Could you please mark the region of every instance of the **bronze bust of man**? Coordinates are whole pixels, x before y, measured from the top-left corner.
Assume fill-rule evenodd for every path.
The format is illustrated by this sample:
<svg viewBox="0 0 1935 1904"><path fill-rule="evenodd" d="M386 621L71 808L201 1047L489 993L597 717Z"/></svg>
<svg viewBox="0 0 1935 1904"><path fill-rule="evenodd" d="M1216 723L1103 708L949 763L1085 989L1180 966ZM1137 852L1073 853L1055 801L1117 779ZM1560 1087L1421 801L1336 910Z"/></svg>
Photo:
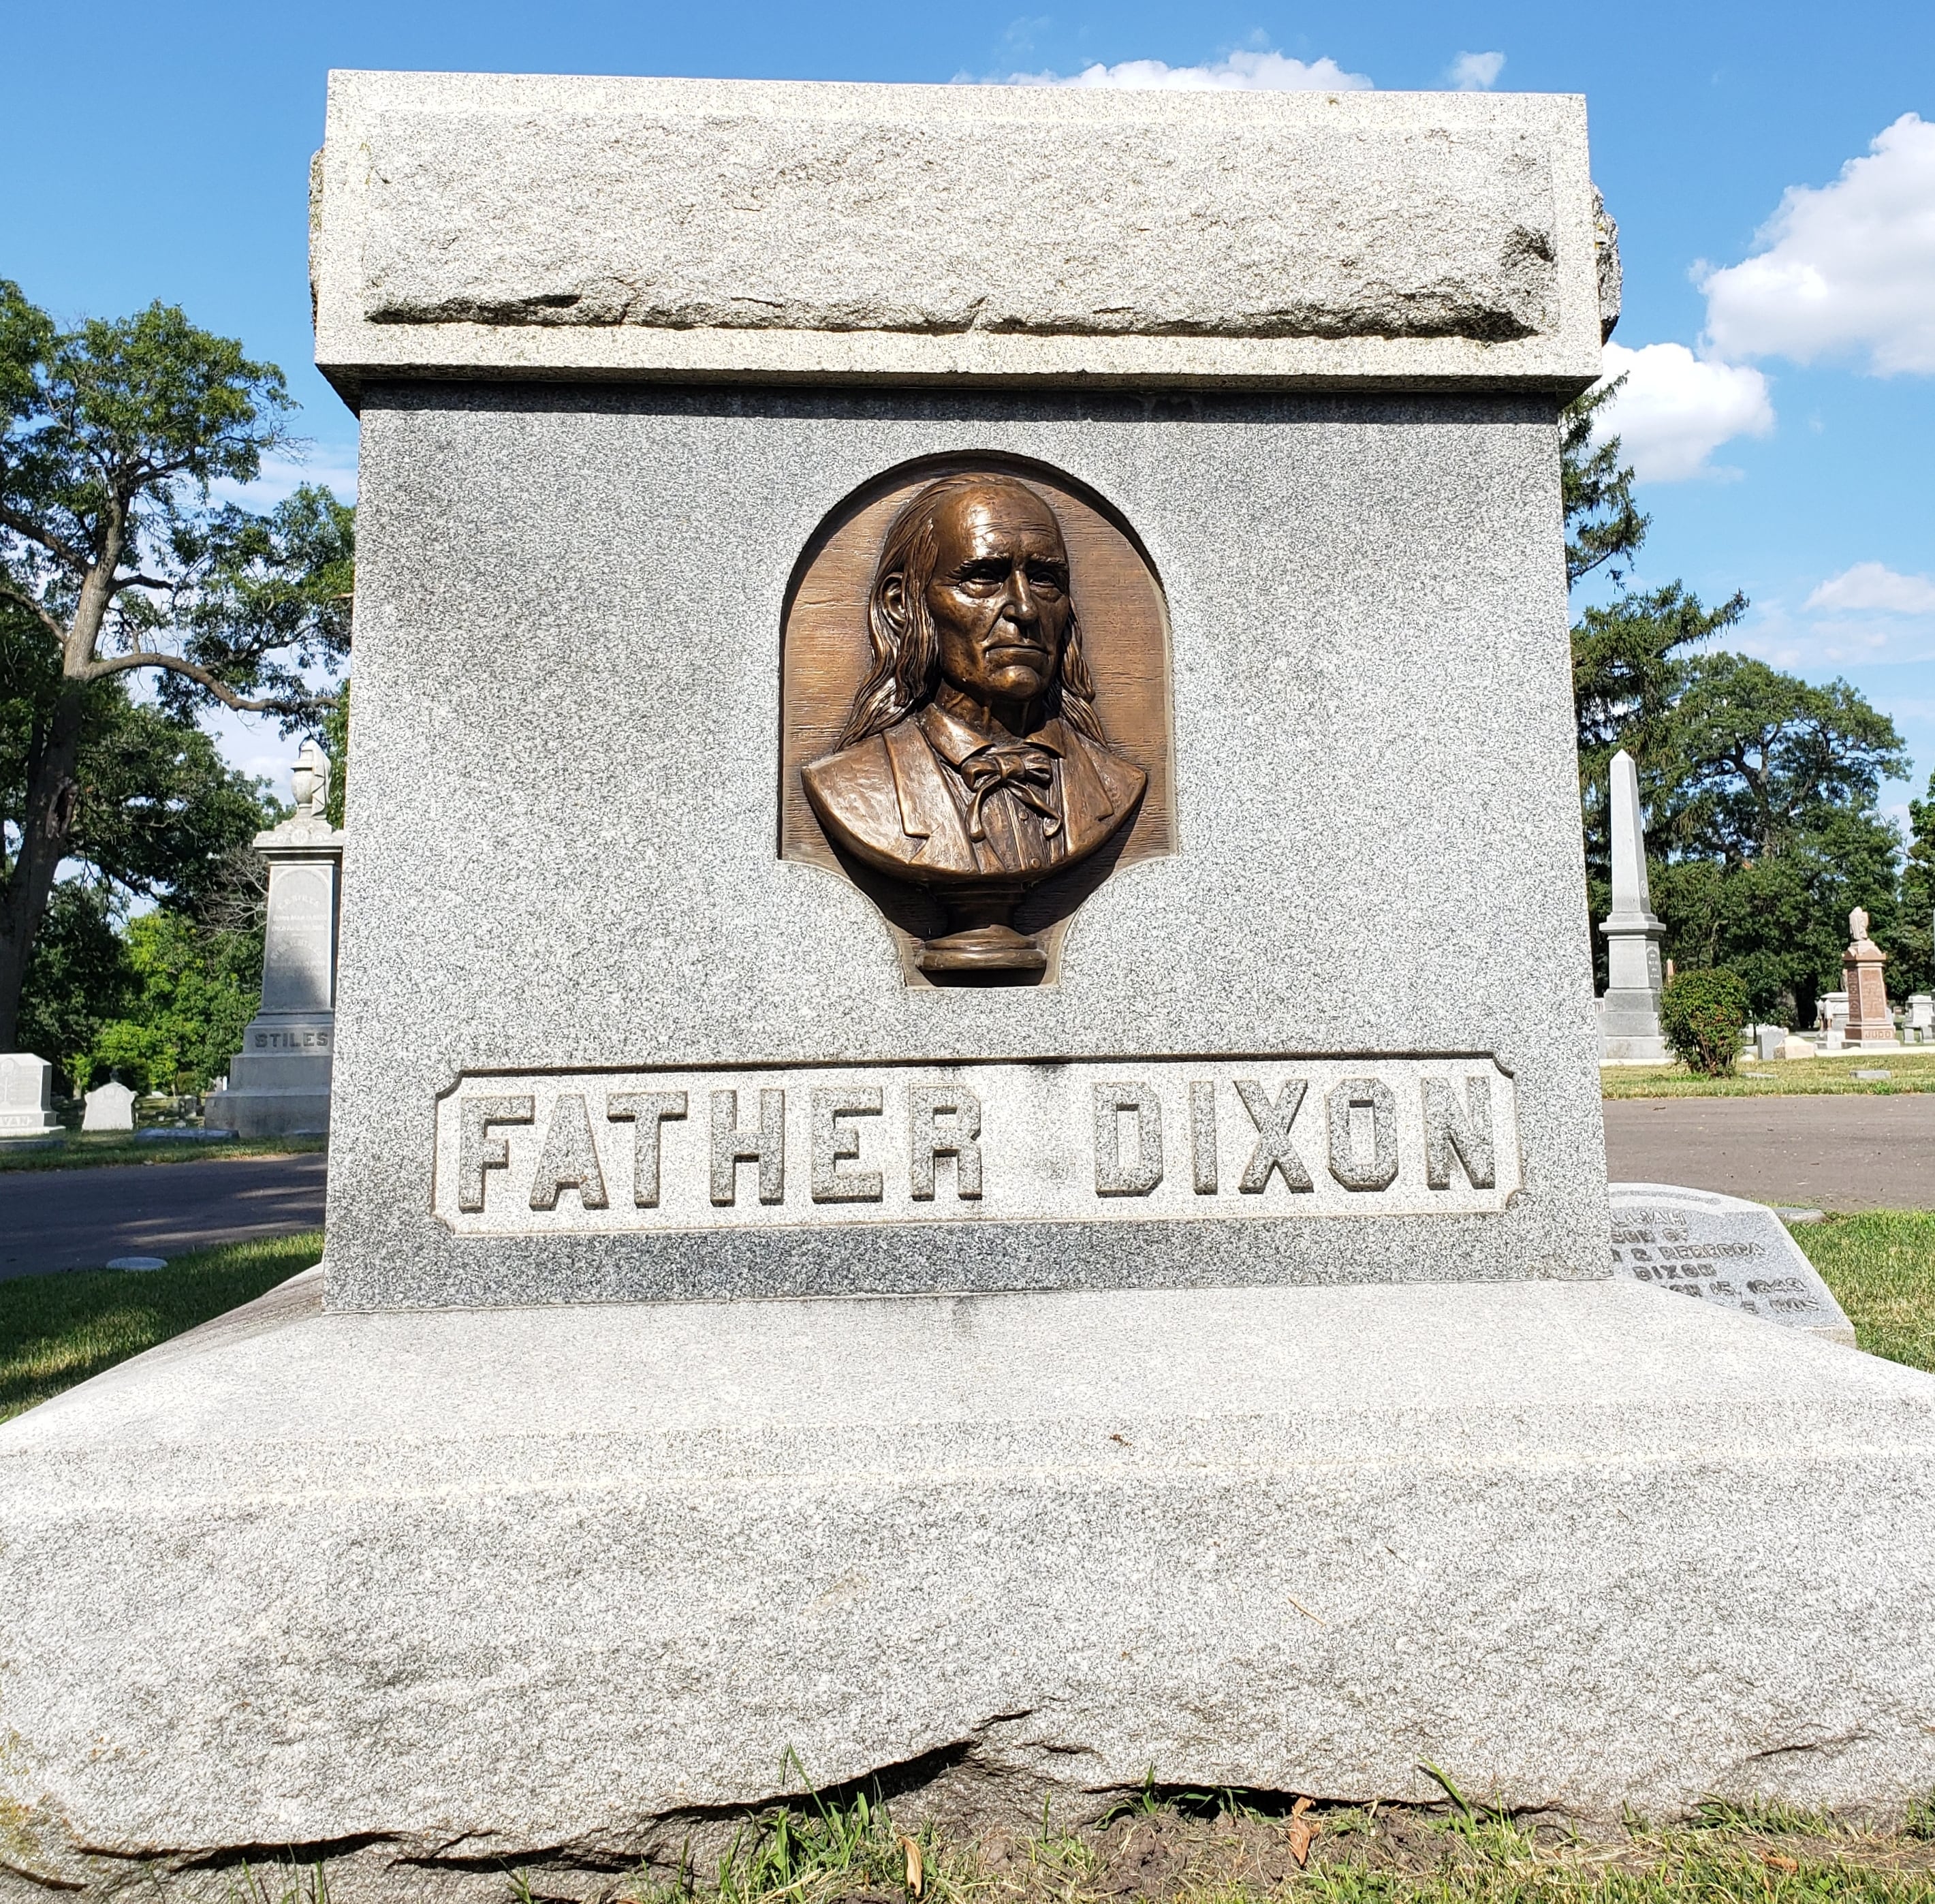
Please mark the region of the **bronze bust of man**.
<svg viewBox="0 0 1935 1904"><path fill-rule="evenodd" d="M1109 748L1097 713L1070 593L1070 564L1059 523L1049 505L1016 479L982 473L951 476L928 485L901 513L886 538L870 591L868 620L874 657L835 751L803 769L804 789L831 839L871 867L932 892L946 910L949 932L925 943L916 963L927 972L1039 971L1046 961L1040 947L1010 923L1025 889L1084 859L1117 833L1133 814L1146 784L1144 772Z"/></svg>

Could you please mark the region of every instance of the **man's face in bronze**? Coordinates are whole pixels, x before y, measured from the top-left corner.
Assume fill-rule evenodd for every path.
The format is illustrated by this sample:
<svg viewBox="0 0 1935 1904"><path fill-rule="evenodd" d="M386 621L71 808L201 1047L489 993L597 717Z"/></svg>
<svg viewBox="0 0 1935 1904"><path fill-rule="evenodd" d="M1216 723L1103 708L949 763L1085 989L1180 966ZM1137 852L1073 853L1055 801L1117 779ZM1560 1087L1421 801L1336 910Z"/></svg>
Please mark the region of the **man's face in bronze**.
<svg viewBox="0 0 1935 1904"><path fill-rule="evenodd" d="M937 636L941 672L949 685L983 707L1017 712L1040 700L1056 675L1071 612L1067 556L1058 521L1046 505L1019 485L992 483L944 501L935 515L937 560L925 599Z"/></svg>

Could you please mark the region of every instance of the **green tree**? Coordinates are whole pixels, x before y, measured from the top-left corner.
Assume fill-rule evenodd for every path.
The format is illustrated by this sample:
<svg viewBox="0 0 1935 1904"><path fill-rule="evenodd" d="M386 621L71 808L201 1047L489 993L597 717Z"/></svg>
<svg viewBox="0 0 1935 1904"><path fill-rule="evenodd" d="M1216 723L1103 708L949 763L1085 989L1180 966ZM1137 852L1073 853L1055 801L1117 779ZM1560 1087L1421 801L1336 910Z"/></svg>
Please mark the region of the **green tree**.
<svg viewBox="0 0 1935 1904"><path fill-rule="evenodd" d="M213 502L211 485L254 479L266 454L289 445L285 420L290 406L279 372L158 303L131 318L62 330L9 281L0 280L0 760L7 803L0 816L0 1050L18 1048L21 999L36 940L63 860L104 855L120 850L150 885L182 889L226 841L216 789L200 801L131 776L169 749L180 772L191 766L192 717L212 703L279 716L286 731L312 724L334 697L312 678L335 671L348 654L352 512L321 488L304 488L266 515ZM121 814L104 795L88 799L85 769L102 786L122 766ZM153 683L158 706L137 704L124 690L137 674Z"/></svg>
<svg viewBox="0 0 1935 1904"><path fill-rule="evenodd" d="M95 1074L112 1071L137 1090L166 1092L200 1091L226 1068L260 1000L260 944L252 947L246 935L210 931L187 915L157 908L129 920L124 936L132 993L127 1014L99 1026L90 1053Z"/></svg>
<svg viewBox="0 0 1935 1904"><path fill-rule="evenodd" d="M1572 659L1589 908L1596 920L1610 904L1609 767L1611 754L1623 747L1636 760L1646 808L1653 900L1668 929L1666 950L1681 967L1725 966L1743 980L1756 1013L1812 1023L1820 992L1837 981L1849 909L1866 905L1882 943L1894 950L1896 835L1876 805L1880 781L1906 770L1894 727L1844 682L1819 688L1754 660L1709 648L1747 609L1740 593L1710 609L1677 582L1644 591L1629 586L1629 562L1644 541L1648 520L1636 509L1617 437L1593 443L1595 415L1616 385L1592 391L1568 409L1561 430L1568 582L1603 571L1617 593L1581 610L1572 630ZM1595 956L1603 985L1604 947L1595 932Z"/></svg>
<svg viewBox="0 0 1935 1904"><path fill-rule="evenodd" d="M1891 996L1900 1000L1911 993L1935 989L1935 775L1931 776L1926 799L1909 800L1909 836L1898 881L1898 903L1887 936L1879 940L1891 956L1886 979Z"/></svg>
<svg viewBox="0 0 1935 1904"><path fill-rule="evenodd" d="M325 724L321 744L331 757L331 769L328 792L325 806L325 816L330 826L340 830L344 824L349 763L349 731L350 717L352 682L346 677L340 685L336 705L331 709Z"/></svg>
<svg viewBox="0 0 1935 1904"><path fill-rule="evenodd" d="M85 1088L89 1081L94 1044L103 1024L129 1009L135 984L125 946L116 928L113 894L104 882L93 878L65 878L56 884L37 938L21 1011L20 1035L23 1046L48 1058L56 1067L58 1089L69 1094Z"/></svg>
<svg viewBox="0 0 1935 1904"><path fill-rule="evenodd" d="M1617 436L1593 440L1600 412L1626 381L1623 376L1589 391L1566 407L1560 425L1561 472L1568 590L1601 570L1614 591L1609 600L1583 607L1571 630L1571 660L1586 861L1595 917L1607 904L1610 845L1607 789L1610 757L1622 748L1633 755L1644 781L1659 749L1661 724L1680 688L1683 661L1692 650L1739 621L1749 603L1740 593L1710 609L1677 581L1648 591L1630 587L1631 561L1643 544L1650 522L1633 500L1634 471L1623 463ZM1604 949L1596 947L1603 985Z"/></svg>
<svg viewBox="0 0 1935 1904"><path fill-rule="evenodd" d="M1877 808L1881 781L1906 772L1907 760L1894 726L1843 681L1817 688L1748 657L1716 653L1690 661L1664 729L1653 803L1653 843L1667 862L1653 893L1677 960L1730 968L1746 981L1755 1012L1813 1023L1820 992L1837 982L1849 910L1866 906L1884 943L1895 924L1897 833Z"/></svg>

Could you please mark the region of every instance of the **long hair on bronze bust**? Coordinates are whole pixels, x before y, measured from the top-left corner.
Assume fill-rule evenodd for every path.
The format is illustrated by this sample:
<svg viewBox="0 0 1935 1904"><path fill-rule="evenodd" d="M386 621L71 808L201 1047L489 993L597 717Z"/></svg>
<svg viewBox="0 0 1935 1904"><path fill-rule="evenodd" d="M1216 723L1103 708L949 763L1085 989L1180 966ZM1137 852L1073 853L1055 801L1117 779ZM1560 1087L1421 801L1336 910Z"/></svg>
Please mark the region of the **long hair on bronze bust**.
<svg viewBox="0 0 1935 1904"><path fill-rule="evenodd" d="M837 745L842 749L884 731L930 700L939 677L939 645L925 596L938 562L936 514L945 502L992 483L1027 488L1010 476L964 472L940 479L919 492L898 515L884 542L870 591L868 616L874 659ZM1094 702L1095 688L1082 653L1079 627L1071 603L1059 669L1043 700L1046 717L1059 716L1099 745L1107 743ZM885 585L896 575L901 578L901 613L890 609Z"/></svg>

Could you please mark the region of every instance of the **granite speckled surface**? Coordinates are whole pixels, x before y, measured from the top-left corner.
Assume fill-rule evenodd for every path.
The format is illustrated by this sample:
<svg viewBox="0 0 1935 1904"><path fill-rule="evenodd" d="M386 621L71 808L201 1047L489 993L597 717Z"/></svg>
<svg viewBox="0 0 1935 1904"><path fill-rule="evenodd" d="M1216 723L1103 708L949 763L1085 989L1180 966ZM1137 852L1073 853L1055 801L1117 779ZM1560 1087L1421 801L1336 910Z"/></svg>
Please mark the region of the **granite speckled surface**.
<svg viewBox="0 0 1935 1904"><path fill-rule="evenodd" d="M331 75L328 134L313 178L312 260L319 364L354 402L367 381L413 373L952 382L1524 385L1575 392L1595 379L1617 241L1589 181L1583 99L1541 94L1117 91L349 71Z"/></svg>
<svg viewBox="0 0 1935 1904"><path fill-rule="evenodd" d="M365 406L359 527L357 711L349 796L330 1217L329 1301L344 1307L877 1289L1605 1275L1610 1267L1551 405L1539 399L929 395L505 388L443 383L373 391ZM1184 1238L1153 1222L1028 1232L997 1223L794 1234L454 1239L430 1213L436 1100L466 1070L1244 1053L1492 1053L1515 1088L1524 1187L1501 1215L1191 1222ZM963 449L1040 460L1100 492L1143 536L1167 592L1172 631L1178 851L1117 871L1075 916L1056 984L1031 990L911 990L873 903L835 873L777 858L780 635L788 575L826 513L886 468Z"/></svg>
<svg viewBox="0 0 1935 1904"><path fill-rule="evenodd" d="M7 1608L7 1863L35 1876L107 1886L129 1866L264 1844L374 1849L425 1895L442 1860L677 1854L697 1807L758 1801L778 1789L787 1745L823 1785L923 1758L939 1784L896 1802L897 1818L1041 1815L1070 1823L1142 1782L1432 1800L1421 1760L1505 1806L1673 1817L1710 1794L1895 1806L1935 1784L1935 1378L1634 1283L1018 1295L367 1316L319 1311L313 1275L0 1428L0 1603Z"/></svg>

